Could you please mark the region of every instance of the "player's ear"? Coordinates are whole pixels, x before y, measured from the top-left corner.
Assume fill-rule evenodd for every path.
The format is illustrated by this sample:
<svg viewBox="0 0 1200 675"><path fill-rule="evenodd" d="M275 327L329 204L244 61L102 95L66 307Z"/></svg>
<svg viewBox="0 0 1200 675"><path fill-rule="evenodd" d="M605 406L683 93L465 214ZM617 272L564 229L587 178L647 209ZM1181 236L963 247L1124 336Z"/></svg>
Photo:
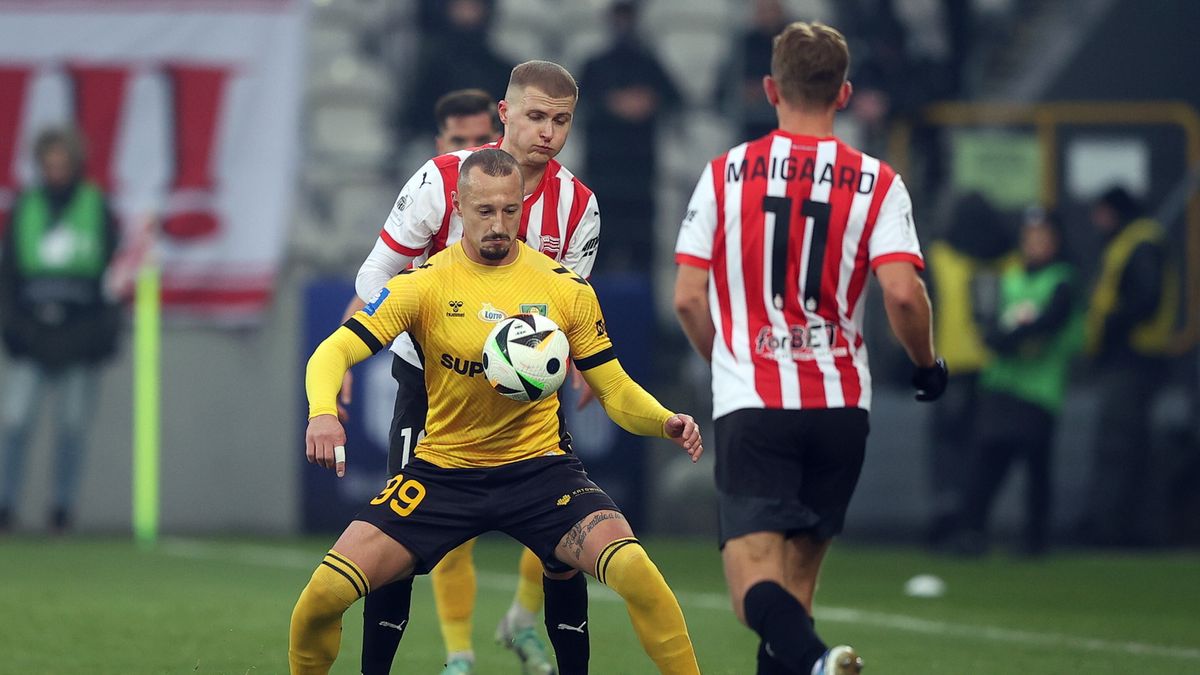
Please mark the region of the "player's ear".
<svg viewBox="0 0 1200 675"><path fill-rule="evenodd" d="M451 195L451 200L454 211L458 213L461 218L462 212L460 202L460 193L456 190L452 190Z"/></svg>
<svg viewBox="0 0 1200 675"><path fill-rule="evenodd" d="M506 100L501 99L499 102L497 108L497 113L501 124L508 125L509 106Z"/></svg>
<svg viewBox="0 0 1200 675"><path fill-rule="evenodd" d="M850 81L846 80L843 84L835 101L837 110L845 110L848 106L851 97L853 93L853 88Z"/></svg>
<svg viewBox="0 0 1200 675"><path fill-rule="evenodd" d="M777 83L774 81L773 77L769 75L765 75L763 78L763 88L769 103L774 107L779 105L780 99Z"/></svg>

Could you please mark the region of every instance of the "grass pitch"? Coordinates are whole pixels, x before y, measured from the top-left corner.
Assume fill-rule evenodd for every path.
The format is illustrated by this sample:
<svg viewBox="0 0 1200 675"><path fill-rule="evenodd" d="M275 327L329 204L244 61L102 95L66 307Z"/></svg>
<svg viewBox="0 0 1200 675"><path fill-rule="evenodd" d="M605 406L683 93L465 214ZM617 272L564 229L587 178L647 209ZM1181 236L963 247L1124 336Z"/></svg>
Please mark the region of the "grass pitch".
<svg viewBox="0 0 1200 675"><path fill-rule="evenodd" d="M817 627L828 643L852 642L861 652L871 675L1200 673L1200 554L1122 556L1070 553L1032 562L998 556L973 562L934 557L917 551L836 545L828 558L818 595ZM151 550L119 539L0 539L0 617L0 674L215 673L250 674L285 673L288 622L293 602L333 537L317 540L223 540L167 539ZM718 554L710 542L650 538L645 545L680 598L704 673L746 675L754 672L755 637L736 623L725 599ZM493 627L511 600L518 558L516 544L501 538L486 538L475 548L480 578L475 627L478 673L517 673L515 657L491 642ZM633 634L622 605L612 592L591 580L592 672L604 675L654 672ZM443 654L427 579L417 580L411 623L392 672L437 675ZM348 611L337 673L356 673L360 642L361 604ZM946 580L947 594L937 599L911 599L901 592L905 580L918 573L933 573Z"/></svg>

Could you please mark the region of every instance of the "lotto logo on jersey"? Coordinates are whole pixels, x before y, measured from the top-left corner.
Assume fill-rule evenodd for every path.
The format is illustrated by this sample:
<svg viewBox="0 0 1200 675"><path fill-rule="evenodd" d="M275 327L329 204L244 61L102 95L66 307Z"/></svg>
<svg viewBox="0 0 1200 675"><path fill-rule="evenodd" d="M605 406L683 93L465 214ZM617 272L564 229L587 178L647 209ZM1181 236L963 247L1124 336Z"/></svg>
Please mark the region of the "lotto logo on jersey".
<svg viewBox="0 0 1200 675"><path fill-rule="evenodd" d="M377 310L390 293L389 289L386 286L377 291L363 309L364 312L369 316L374 316Z"/></svg>
<svg viewBox="0 0 1200 675"><path fill-rule="evenodd" d="M836 342L837 328L834 324L823 323L808 325L793 325L789 327L789 333L778 337L771 326L765 326L760 329L755 341L755 352L759 357L779 361L809 361L826 354L836 357L845 357L849 351L844 347L831 348Z"/></svg>
<svg viewBox="0 0 1200 675"><path fill-rule="evenodd" d="M498 322L506 318L506 314L502 311L496 308L490 303L484 303L478 314L478 317L485 322L494 323Z"/></svg>

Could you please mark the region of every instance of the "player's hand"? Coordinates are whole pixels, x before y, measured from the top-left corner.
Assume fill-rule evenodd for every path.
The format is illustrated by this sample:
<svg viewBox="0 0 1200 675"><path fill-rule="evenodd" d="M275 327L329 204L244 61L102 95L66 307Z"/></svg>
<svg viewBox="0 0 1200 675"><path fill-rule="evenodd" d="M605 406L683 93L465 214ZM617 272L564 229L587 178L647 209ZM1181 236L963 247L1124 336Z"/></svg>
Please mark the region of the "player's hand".
<svg viewBox="0 0 1200 675"><path fill-rule="evenodd" d="M933 366L925 367L917 367L914 371L911 381L912 385L916 390L915 400L925 402L936 401L944 392L948 383L948 369L943 359L937 358Z"/></svg>
<svg viewBox="0 0 1200 675"><path fill-rule="evenodd" d="M572 389L578 393L578 399L576 405L576 410L582 410L588 405L596 399L595 394L586 381L581 372L576 368L572 367Z"/></svg>
<svg viewBox="0 0 1200 675"><path fill-rule="evenodd" d="M335 469L339 478L345 475L345 447L346 437L344 429L335 415L325 414L310 418L306 433L306 455L308 462L317 464L322 467Z"/></svg>
<svg viewBox="0 0 1200 675"><path fill-rule="evenodd" d="M342 386L337 401L338 419L344 422L349 419L350 415L347 407L352 403L352 395L353 375L351 370L347 370L344 376Z"/></svg>
<svg viewBox="0 0 1200 675"><path fill-rule="evenodd" d="M667 436L688 453L694 463L698 461L703 452L702 441L699 426L691 416L684 414L675 414L664 423L664 430Z"/></svg>

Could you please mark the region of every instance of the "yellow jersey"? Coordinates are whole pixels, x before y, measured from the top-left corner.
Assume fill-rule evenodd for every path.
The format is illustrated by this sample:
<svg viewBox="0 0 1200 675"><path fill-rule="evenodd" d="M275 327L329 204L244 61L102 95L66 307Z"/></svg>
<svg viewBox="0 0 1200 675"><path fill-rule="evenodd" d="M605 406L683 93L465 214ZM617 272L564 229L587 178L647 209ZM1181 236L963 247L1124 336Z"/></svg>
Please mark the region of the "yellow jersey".
<svg viewBox="0 0 1200 675"><path fill-rule="evenodd" d="M311 416L335 413L334 399L344 367L384 348L399 333L409 331L422 349L429 405L425 436L414 449L414 456L444 468L493 466L571 450L557 395L536 403L516 402L494 392L483 374L482 347L495 324L509 315L540 312L555 322L568 337L572 358L615 421L637 434L662 435L662 425L671 414L619 369L594 289L576 273L520 242L513 243L518 249L515 261L501 266L482 265L468 258L461 244L449 247L421 265L397 274L369 303L320 346L310 361L307 381Z"/></svg>

